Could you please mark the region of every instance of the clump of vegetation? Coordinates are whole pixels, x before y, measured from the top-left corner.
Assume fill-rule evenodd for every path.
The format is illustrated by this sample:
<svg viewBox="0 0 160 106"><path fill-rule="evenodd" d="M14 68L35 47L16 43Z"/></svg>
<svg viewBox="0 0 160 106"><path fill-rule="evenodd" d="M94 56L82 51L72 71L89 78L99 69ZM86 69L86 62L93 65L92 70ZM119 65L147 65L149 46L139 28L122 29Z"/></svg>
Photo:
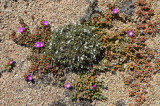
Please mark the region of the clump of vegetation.
<svg viewBox="0 0 160 106"><path fill-rule="evenodd" d="M100 56L103 49L100 42L99 43L99 38L96 33L95 35L95 31L94 27L87 27L89 26L75 24L75 25L71 24L67 25L64 27L59 28L52 32L50 29L49 25L46 25L41 22L42 27L37 26L36 31L35 33L31 34L29 30L29 27L24 23L22 19L21 18L20 22L22 26L19 30L20 34L22 35L17 37L15 36L16 32L12 33L11 38L18 44L27 47L31 48L33 53L32 55L27 57L28 60L32 61L31 68L25 73L24 78L27 79L29 75L30 76L34 76L32 78L33 81L35 78L39 78L46 84L50 84L48 81L52 80L50 78L44 81L43 77L49 73L51 73L56 80L51 83L53 84L58 83L61 78L64 74L64 68L74 65L73 68L77 68L78 71L82 68L87 68L87 71L91 71L88 69L92 68L92 65L97 62ZM84 94L88 97L86 99L90 100L99 99L104 99L104 97L99 93L101 93L99 88L101 87L100 83L97 81L93 81L93 76L89 75L92 81L91 82L95 84L93 89L90 90L95 92L88 92L90 94ZM76 92L75 97L72 98L79 98L76 93L82 93L80 92L85 91L86 88L81 88L81 91L79 92ZM73 86L75 86L76 90L78 90L79 84L78 87L76 82ZM43 44L42 46L38 45L41 41ZM84 85L89 86L87 82L86 84ZM91 80L87 78L88 82ZM91 99L90 95L92 95ZM88 90L91 89L87 88ZM80 73L83 74L85 73ZM81 99L83 98L82 96Z"/></svg>
<svg viewBox="0 0 160 106"><path fill-rule="evenodd" d="M108 8L109 7L106 11L104 15L93 14L90 19L89 22L83 22L82 24L90 26L93 26L99 29L100 31L101 28L105 28L106 27L111 28L112 26L112 24L111 23L114 17L113 13L112 15L112 11L114 8L115 7L110 4L108 4Z"/></svg>
<svg viewBox="0 0 160 106"><path fill-rule="evenodd" d="M158 28L159 22L154 23L150 21L146 22L154 15L154 12L149 6L146 1L142 0L137 0L137 5L141 8L137 11L138 17L137 21L131 21L136 24L135 29L131 29L126 27L123 28L117 32L105 32L105 28L108 28L108 30L113 27L112 22L114 20L120 20L126 24L125 18L120 16L118 8L115 9L116 6L109 4L105 16L96 16L92 15L95 10L93 7L96 6L96 10L100 12L98 9L96 0L92 1L94 2L90 2L90 11L92 11L85 20L90 22L84 22L84 21L80 24L70 24L59 28L53 31L50 30L50 25L45 21L41 22L42 27L37 27L36 33L32 34L30 33L29 28L23 21L21 18L19 23L23 26L20 29L21 36L15 37L16 32L13 32L11 37L17 44L28 47L32 48L33 55L27 58L32 61L32 66L24 76L25 80L31 73L37 77L41 78L45 76L44 74L52 73L58 81L64 74L64 69L70 68L77 71L83 70L86 72L79 74L79 78L73 83L73 87L75 91L72 99L85 99L89 100L100 99L107 99L103 96L101 94L100 88L107 88L104 86L102 86L102 82L97 81L97 72L106 71L111 71L113 74L117 71L124 71L129 77L122 75L124 79L124 83L129 86L129 96L134 97L137 103L136 105L142 105L146 99L145 95L147 92L146 90L150 85L149 81L152 80L152 75L160 71L160 59L155 59L153 50L148 48L145 42L147 38L143 35L149 34L154 35L158 32ZM131 14L130 9L126 14ZM100 61L101 54L104 58ZM117 102L117 105L121 105L122 103ZM51 81L52 74L48 80ZM113 10L117 11L113 15ZM101 52L104 48L105 52ZM153 63L152 59L156 60ZM41 43L43 45L40 47ZM47 82L46 80L43 82Z"/></svg>
<svg viewBox="0 0 160 106"><path fill-rule="evenodd" d="M138 0L137 3L139 8L137 12L136 12L138 17L137 22L137 26L136 24L137 29L141 30L141 34L145 35L146 34L152 35L154 36L159 32L159 28L158 30L160 23L160 22L153 22L151 21L151 17L155 15L154 12L154 11L149 5L146 1L142 0Z"/></svg>
<svg viewBox="0 0 160 106"><path fill-rule="evenodd" d="M103 49L101 48L101 44L98 40L98 38L96 34L95 35L91 28L87 27L87 26L75 24L76 25L70 24L55 30L52 35L52 39L50 41L50 45L46 47L47 48L43 51L50 57L51 57L54 62L61 65L65 68L69 68L74 70L86 69L90 69L90 67L94 64L92 63L98 62L97 56L100 56L101 52Z"/></svg>
<svg viewBox="0 0 160 106"><path fill-rule="evenodd" d="M37 26L36 30L35 28L35 33L31 34L30 30L28 25L23 22L25 21L21 18L19 18L19 21L22 27L19 28L19 33L21 33L17 36L16 37L16 33L14 30L11 35L12 36L10 36L13 41L17 44L23 46L31 48L34 50L35 50L35 46L34 48L35 43L39 41L40 42L42 42L47 43L47 42L50 38L50 36L52 32L49 23L48 25L44 25L43 22L44 20L41 21L41 23L42 27Z"/></svg>
<svg viewBox="0 0 160 106"><path fill-rule="evenodd" d="M156 29L151 31L153 32L151 33L146 33L142 34L142 29L138 27L134 29L130 29L126 27L117 32L110 33L106 32L103 30L104 26L99 30L96 30L100 37L101 35L100 41L102 41L102 46L107 49L106 50L104 54L106 56L99 63L99 64L94 66L95 69L103 71L111 71L112 73L116 73L116 71L122 71L126 72L129 76L130 77L124 77L124 80L125 84L130 86L132 88L128 91L130 96L134 96L137 103L137 105L143 104L146 99L145 94L147 93L146 88L150 86L150 85L149 81L152 80L152 75L156 73L160 70L158 59L154 61L154 65L155 66L151 65L151 60L154 59L154 54L153 50L149 49L146 44L145 41L148 39L143 35L150 34L156 34L158 31L158 26L159 22L155 22L156 24L157 25L152 25L150 20L150 28L151 26ZM100 16L97 20L91 21L90 20L91 24L86 24L89 25L96 25L98 29L99 29L100 24L98 25L94 23L100 23L101 23L101 19L104 19L101 17ZM110 22L111 24L113 19L119 18L121 17L117 15L119 14L113 15L112 13L112 17L109 17ZM132 30L133 34L134 32L133 36L127 36L128 32ZM140 0L138 5L146 4L147 3L141 0ZM148 8L150 16L154 14L151 10L151 9ZM139 23L139 20L135 21L131 21L137 24ZM104 21L109 22L105 18ZM140 16L139 17L143 16L142 12ZM142 89L140 89L140 84L142 87ZM111 4L110 7L114 7ZM113 8L111 8L110 13ZM92 19L97 19L93 17ZM148 84L144 84L144 82L146 83Z"/></svg>
<svg viewBox="0 0 160 106"><path fill-rule="evenodd" d="M62 71L57 71L61 69L60 68L59 66L53 63L54 62L50 60L52 59L48 57L44 52L42 54L42 52L47 45L49 45L49 43L48 43L51 38L52 31L51 30L50 26L48 22L43 20L40 22L41 26L37 26L33 33L31 34L29 27L24 23L23 19L20 18L19 20L22 27L19 28L20 35L18 36L15 35L17 34L13 31L10 37L16 43L22 46L24 46L30 48L31 48L33 54L32 55L27 57L27 61L28 60L32 61L31 68L25 73L24 78L27 79L28 75L34 75L39 78L40 78L45 74L51 73L55 75L56 78L59 78L59 74L61 77ZM43 47L39 47L35 45L38 43L41 42L43 43Z"/></svg>
<svg viewBox="0 0 160 106"><path fill-rule="evenodd" d="M97 81L96 77L97 79L97 77L95 73L97 71L91 70L91 72L86 74L82 74L77 78L75 83L73 83L74 88L76 91L73 95L72 99L84 99L92 101L96 99L99 100L104 100L108 98L102 95L102 91L99 89L102 88L106 89L107 87L102 84L104 82Z"/></svg>
<svg viewBox="0 0 160 106"><path fill-rule="evenodd" d="M8 63L5 64L4 67L6 69L0 70L0 78L2 75L2 73L7 72L11 72L13 68L14 66L15 68L15 63L16 63L13 59L9 59Z"/></svg>

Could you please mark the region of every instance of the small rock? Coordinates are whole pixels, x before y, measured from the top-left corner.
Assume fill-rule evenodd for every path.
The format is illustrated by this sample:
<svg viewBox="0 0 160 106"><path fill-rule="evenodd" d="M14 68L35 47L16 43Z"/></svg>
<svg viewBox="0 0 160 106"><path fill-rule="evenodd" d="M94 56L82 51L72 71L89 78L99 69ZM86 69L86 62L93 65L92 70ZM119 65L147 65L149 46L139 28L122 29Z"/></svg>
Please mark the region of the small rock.
<svg viewBox="0 0 160 106"><path fill-rule="evenodd" d="M18 89L15 91L20 92L24 91L22 90L24 89Z"/></svg>
<svg viewBox="0 0 160 106"><path fill-rule="evenodd" d="M44 100L40 105L40 106L44 105Z"/></svg>
<svg viewBox="0 0 160 106"><path fill-rule="evenodd" d="M31 98L27 101L31 103L33 100L32 98Z"/></svg>

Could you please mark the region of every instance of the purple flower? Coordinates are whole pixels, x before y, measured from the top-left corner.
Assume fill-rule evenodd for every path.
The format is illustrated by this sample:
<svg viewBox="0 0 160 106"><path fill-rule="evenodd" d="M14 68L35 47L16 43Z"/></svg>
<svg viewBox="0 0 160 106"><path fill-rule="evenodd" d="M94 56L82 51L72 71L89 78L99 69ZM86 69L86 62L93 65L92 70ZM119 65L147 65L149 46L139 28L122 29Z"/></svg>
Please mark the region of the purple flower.
<svg viewBox="0 0 160 106"><path fill-rule="evenodd" d="M39 43L41 48L42 47L44 46L44 43L42 42Z"/></svg>
<svg viewBox="0 0 160 106"><path fill-rule="evenodd" d="M9 64L12 64L14 62L11 60L10 59Z"/></svg>
<svg viewBox="0 0 160 106"><path fill-rule="evenodd" d="M116 8L115 9L114 8L112 12L114 13L112 14L117 14L119 12L117 8Z"/></svg>
<svg viewBox="0 0 160 106"><path fill-rule="evenodd" d="M63 86L66 86L64 87L68 89L72 87L72 85L68 82Z"/></svg>
<svg viewBox="0 0 160 106"><path fill-rule="evenodd" d="M92 85L92 89L94 89L96 86L97 85Z"/></svg>
<svg viewBox="0 0 160 106"><path fill-rule="evenodd" d="M36 48L39 48L44 46L44 43L42 42L36 42L35 45Z"/></svg>
<svg viewBox="0 0 160 106"><path fill-rule="evenodd" d="M128 31L128 33L127 33L129 37L132 37L134 35L134 31Z"/></svg>
<svg viewBox="0 0 160 106"><path fill-rule="evenodd" d="M43 25L47 26L48 25L48 21L43 21Z"/></svg>
<svg viewBox="0 0 160 106"><path fill-rule="evenodd" d="M20 33L24 31L23 27L20 27L19 30Z"/></svg>
<svg viewBox="0 0 160 106"><path fill-rule="evenodd" d="M29 82L30 81L34 78L30 75L28 77Z"/></svg>
<svg viewBox="0 0 160 106"><path fill-rule="evenodd" d="M40 46L40 42L36 42L35 45L36 48L39 48Z"/></svg>

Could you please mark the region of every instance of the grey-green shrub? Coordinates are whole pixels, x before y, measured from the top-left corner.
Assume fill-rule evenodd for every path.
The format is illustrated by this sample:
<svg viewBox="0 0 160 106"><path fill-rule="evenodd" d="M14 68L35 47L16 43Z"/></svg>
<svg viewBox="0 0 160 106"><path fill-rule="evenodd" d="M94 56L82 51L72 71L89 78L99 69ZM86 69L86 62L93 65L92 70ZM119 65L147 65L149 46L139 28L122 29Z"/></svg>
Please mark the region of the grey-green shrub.
<svg viewBox="0 0 160 106"><path fill-rule="evenodd" d="M99 39L96 34L94 34L93 28L79 24L75 23L76 24L70 24L57 28L53 32L52 38L49 42L47 48L46 46L45 52L48 56L52 58L53 61L61 65L65 68L78 69L82 68L86 68L89 69L91 65L92 66L94 62L97 62L96 57L100 55L100 51L102 50L101 45L101 43L97 40Z"/></svg>

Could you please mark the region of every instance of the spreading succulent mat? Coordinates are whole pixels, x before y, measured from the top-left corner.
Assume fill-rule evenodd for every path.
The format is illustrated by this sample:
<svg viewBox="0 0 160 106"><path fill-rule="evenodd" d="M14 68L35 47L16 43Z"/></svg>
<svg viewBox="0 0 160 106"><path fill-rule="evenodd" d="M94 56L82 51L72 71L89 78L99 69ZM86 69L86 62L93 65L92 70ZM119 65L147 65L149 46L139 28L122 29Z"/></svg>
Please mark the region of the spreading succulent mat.
<svg viewBox="0 0 160 106"><path fill-rule="evenodd" d="M41 17L40 25L37 25L32 31L28 25L21 16L17 17L20 25L17 31L13 30L9 36L9 40L13 41L16 44L31 51L31 54L26 56L23 62L28 61L31 63L28 69L22 72L20 77L29 89L40 89L41 86L49 86L53 89L59 89L64 91L61 97L59 97L52 91L54 94L54 98L60 98L57 100L54 99L52 103L45 104L45 100L41 105L58 106L88 106L92 105L101 106L108 106L112 105L121 106L147 106L160 104L160 101L153 101L149 92L153 86L159 86L159 80L154 78L160 75L160 61L159 52L160 50L159 45L153 47L147 43L148 39L160 38L160 21L158 16L160 15L152 5L156 2L160 4L158 1L134 0L136 1L128 0L117 0L113 2L107 3L105 11L98 4L98 0L85 0L89 4L85 9L83 16L81 15L75 23L70 23L56 27L56 28L52 26L50 21ZM22 71L22 62L20 63L9 56L8 57L8 61L0 71L0 77L2 78L8 74L14 76L17 65L18 63L21 71ZM117 89L115 81L120 79L122 84L117 87L121 90L120 86L127 91L121 94L127 95L122 99L120 97L121 93L119 92L118 97L112 95L112 93L106 93L111 89ZM1 105L15 105L15 103L8 103L4 100L5 104L0 101ZM33 21L37 18L33 15L31 15L31 20ZM155 97L160 98L159 92ZM27 10L25 10L23 14L27 14ZM35 100L30 100L26 102L31 102ZM26 105L26 103L21 103L21 105ZM28 3L33 1L24 1ZM155 80L157 83L153 85ZM126 96L127 100L123 100ZM64 2L63 1L55 1L57 2ZM160 41L154 44L159 44ZM66 98L70 99L67 102ZM33 105L38 105L38 102ZM116 80L113 78L117 76ZM8 8L5 5L4 8ZM108 81L114 81L109 83Z"/></svg>

